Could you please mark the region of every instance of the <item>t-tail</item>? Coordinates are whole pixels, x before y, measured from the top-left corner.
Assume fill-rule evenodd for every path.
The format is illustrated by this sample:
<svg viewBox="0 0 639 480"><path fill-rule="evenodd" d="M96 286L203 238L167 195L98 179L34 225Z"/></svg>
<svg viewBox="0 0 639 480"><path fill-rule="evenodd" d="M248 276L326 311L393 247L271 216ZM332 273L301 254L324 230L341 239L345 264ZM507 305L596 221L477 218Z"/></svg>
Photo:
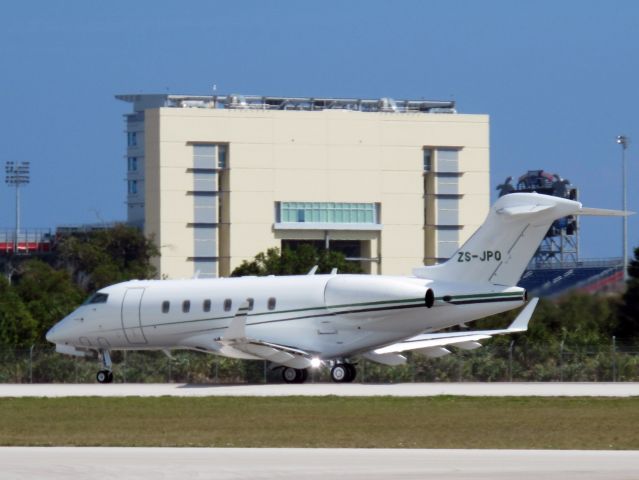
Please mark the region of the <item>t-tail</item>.
<svg viewBox="0 0 639 480"><path fill-rule="evenodd" d="M467 242L446 262L438 265L415 268L413 272L418 277L431 279L511 286L516 285L525 269L553 222L558 219L572 215L623 216L630 214L622 211L584 208L581 203L564 198L533 193L513 193L502 197L492 206L486 220Z"/></svg>

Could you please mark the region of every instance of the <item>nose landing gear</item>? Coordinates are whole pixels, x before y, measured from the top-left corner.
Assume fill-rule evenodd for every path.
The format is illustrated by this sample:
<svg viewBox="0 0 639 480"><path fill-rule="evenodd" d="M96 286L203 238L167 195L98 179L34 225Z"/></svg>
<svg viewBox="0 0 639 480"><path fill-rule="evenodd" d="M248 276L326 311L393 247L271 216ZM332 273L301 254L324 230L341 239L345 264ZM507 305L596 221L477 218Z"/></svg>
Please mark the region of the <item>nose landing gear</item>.
<svg viewBox="0 0 639 480"><path fill-rule="evenodd" d="M108 350L101 350L97 353L100 359L103 367L96 375L96 380L100 383L112 383L114 378L112 370L112 363L110 355Z"/></svg>
<svg viewBox="0 0 639 480"><path fill-rule="evenodd" d="M96 380L100 383L112 383L113 381L113 373L107 370L99 370L96 376Z"/></svg>

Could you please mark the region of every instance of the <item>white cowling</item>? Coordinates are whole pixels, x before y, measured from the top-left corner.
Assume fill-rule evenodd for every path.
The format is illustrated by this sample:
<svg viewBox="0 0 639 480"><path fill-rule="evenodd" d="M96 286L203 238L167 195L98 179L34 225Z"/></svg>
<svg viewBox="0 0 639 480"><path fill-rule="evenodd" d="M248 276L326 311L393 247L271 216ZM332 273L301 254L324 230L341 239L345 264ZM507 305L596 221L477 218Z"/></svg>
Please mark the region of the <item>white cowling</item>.
<svg viewBox="0 0 639 480"><path fill-rule="evenodd" d="M380 277L359 275L338 275L329 280L325 289L325 304L330 311L348 316L353 315L367 315L372 312L388 310L404 306L426 306L427 289L422 281L412 281L400 278L394 279Z"/></svg>

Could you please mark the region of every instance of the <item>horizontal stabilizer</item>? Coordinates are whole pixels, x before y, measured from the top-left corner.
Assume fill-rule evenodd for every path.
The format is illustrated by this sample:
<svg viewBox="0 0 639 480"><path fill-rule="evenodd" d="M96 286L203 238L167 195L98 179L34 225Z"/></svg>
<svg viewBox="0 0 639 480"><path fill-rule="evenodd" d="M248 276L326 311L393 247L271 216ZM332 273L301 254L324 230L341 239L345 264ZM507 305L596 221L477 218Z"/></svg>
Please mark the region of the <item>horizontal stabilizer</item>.
<svg viewBox="0 0 639 480"><path fill-rule="evenodd" d="M553 208L553 206L549 205L538 205L532 204L528 205L505 207L496 210L496 214L511 216L525 215L534 213L538 213Z"/></svg>
<svg viewBox="0 0 639 480"><path fill-rule="evenodd" d="M582 207L577 213L578 215L587 216L608 216L621 217L633 215L635 214L635 212L619 210L602 209L594 208L588 208Z"/></svg>

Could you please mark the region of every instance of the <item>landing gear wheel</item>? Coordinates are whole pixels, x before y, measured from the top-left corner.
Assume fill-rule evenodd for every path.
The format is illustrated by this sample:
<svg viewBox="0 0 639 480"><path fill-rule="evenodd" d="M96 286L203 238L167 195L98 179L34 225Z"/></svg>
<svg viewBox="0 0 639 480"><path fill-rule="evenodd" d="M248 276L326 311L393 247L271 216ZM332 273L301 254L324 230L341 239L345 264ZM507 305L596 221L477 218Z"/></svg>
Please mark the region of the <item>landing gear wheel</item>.
<svg viewBox="0 0 639 480"><path fill-rule="evenodd" d="M353 382L355 379L357 375L357 371L355 365L354 365L350 363L346 363L345 365L349 371L349 376L347 382Z"/></svg>
<svg viewBox="0 0 639 480"><path fill-rule="evenodd" d="M340 363L333 366L331 370L331 377L334 382L341 383L347 382L349 375L349 370L345 363L344 365Z"/></svg>
<svg viewBox="0 0 639 480"><path fill-rule="evenodd" d="M292 368L286 367L282 370L282 376L283 380L287 383L295 383L295 382L297 375L296 370Z"/></svg>
<svg viewBox="0 0 639 480"><path fill-rule="evenodd" d="M350 383L355 379L356 375L356 368L353 364L347 363L337 363L331 370L331 377L334 382L341 383Z"/></svg>
<svg viewBox="0 0 639 480"><path fill-rule="evenodd" d="M282 376L283 380L287 383L302 383L306 381L308 377L308 371L305 369L297 369L286 367L282 371Z"/></svg>
<svg viewBox="0 0 639 480"><path fill-rule="evenodd" d="M105 370L101 370L97 373L96 378L96 380L100 383L104 384L105 383L112 383L113 381L113 374L111 371Z"/></svg>

